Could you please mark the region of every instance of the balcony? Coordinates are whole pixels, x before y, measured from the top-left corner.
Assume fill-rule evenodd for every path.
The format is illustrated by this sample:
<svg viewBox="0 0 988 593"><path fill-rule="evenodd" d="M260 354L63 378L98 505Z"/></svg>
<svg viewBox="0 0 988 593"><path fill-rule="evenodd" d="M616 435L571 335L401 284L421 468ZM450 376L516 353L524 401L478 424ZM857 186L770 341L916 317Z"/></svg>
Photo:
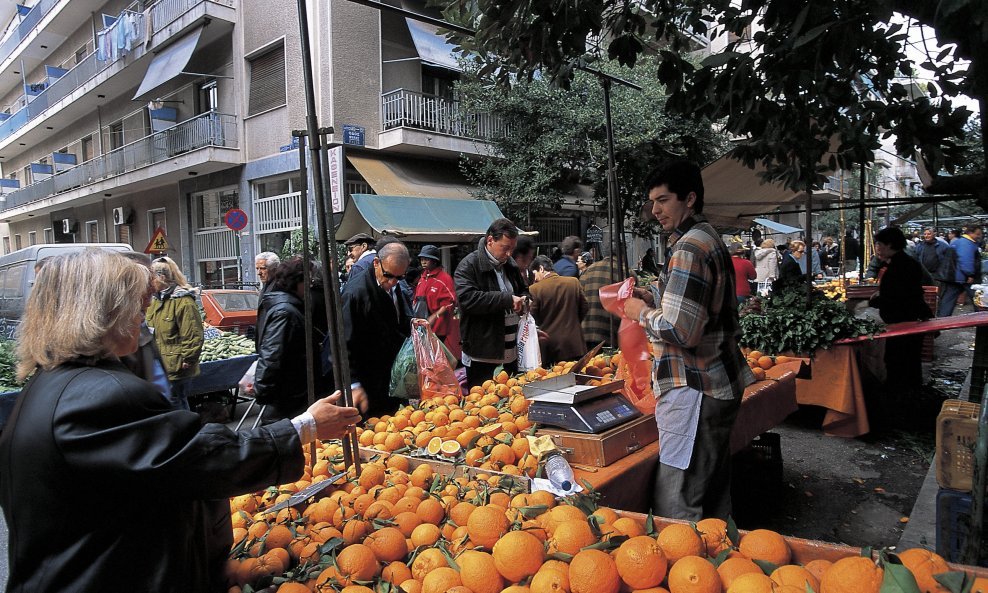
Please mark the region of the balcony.
<svg viewBox="0 0 988 593"><path fill-rule="evenodd" d="M462 109L459 101L403 89L399 89L382 94L382 130L379 147L385 149L405 144L408 152L426 152L415 148L443 149L474 154L486 154L486 144L491 140L505 135L507 130L502 119L490 113L471 113Z"/></svg>
<svg viewBox="0 0 988 593"><path fill-rule="evenodd" d="M8 194L1 211L5 212L33 202L89 186L124 175L155 164L173 160L202 149L214 147L232 149L238 149L238 123L236 115L205 113L121 147L67 170ZM154 175L140 175L144 180L151 179Z"/></svg>
<svg viewBox="0 0 988 593"><path fill-rule="evenodd" d="M187 31L193 26L205 21L215 21L232 26L236 21L236 0L159 0L145 10L145 16L148 20L151 37L149 47L155 49L170 39ZM205 46L205 41L200 43Z"/></svg>

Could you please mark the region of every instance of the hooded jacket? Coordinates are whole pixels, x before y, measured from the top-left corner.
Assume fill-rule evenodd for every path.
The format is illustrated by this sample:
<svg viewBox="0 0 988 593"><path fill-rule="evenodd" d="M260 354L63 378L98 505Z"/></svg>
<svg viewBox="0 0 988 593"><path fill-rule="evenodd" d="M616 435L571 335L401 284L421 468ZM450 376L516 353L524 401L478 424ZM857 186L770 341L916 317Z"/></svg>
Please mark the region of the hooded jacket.
<svg viewBox="0 0 988 593"><path fill-rule="evenodd" d="M202 320L194 292L174 286L155 295L146 313L146 323L154 333L155 341L169 380L175 381L200 375L199 360L203 344L203 327ZM182 369L183 363L188 363L188 368Z"/></svg>
<svg viewBox="0 0 988 593"><path fill-rule="evenodd" d="M780 273L778 251L774 248L759 248L754 248L754 262L757 275L757 282L763 282L773 280L778 278Z"/></svg>

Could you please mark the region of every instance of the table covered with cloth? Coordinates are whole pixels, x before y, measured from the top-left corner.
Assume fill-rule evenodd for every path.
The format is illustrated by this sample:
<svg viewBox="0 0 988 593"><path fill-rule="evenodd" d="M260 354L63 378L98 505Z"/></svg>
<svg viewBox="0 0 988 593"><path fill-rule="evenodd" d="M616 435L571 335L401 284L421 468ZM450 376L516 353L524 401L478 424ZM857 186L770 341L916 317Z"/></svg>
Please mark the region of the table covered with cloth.
<svg viewBox="0 0 988 593"><path fill-rule="evenodd" d="M747 446L756 436L780 424L786 417L797 409L796 396L796 378L801 362L795 362L776 366L766 372L767 379L753 384L746 388L731 437L731 449L734 454ZM605 467L592 471L574 469L575 478L581 485L585 481L602 494L601 504L614 508L647 513L652 503L652 494L656 466L659 455L659 443L657 441Z"/></svg>

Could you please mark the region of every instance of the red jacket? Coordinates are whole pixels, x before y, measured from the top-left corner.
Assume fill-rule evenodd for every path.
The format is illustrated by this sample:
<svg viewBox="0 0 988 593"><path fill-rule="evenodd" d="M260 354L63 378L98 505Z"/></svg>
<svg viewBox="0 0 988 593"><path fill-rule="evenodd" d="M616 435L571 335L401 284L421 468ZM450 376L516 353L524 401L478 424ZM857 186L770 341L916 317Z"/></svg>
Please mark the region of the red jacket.
<svg viewBox="0 0 988 593"><path fill-rule="evenodd" d="M425 297L429 315L434 313L441 307L445 305L447 309L443 315L437 317L432 327L435 334L439 336L447 336L450 329L450 323L453 313L453 306L456 300L453 279L443 268L439 267L430 271L424 272L417 283L414 294L414 299Z"/></svg>
<svg viewBox="0 0 988 593"><path fill-rule="evenodd" d="M751 290L748 282L756 279L757 275L753 265L750 261L744 258L733 255L731 259L734 266L736 285L736 297L747 297L751 295Z"/></svg>

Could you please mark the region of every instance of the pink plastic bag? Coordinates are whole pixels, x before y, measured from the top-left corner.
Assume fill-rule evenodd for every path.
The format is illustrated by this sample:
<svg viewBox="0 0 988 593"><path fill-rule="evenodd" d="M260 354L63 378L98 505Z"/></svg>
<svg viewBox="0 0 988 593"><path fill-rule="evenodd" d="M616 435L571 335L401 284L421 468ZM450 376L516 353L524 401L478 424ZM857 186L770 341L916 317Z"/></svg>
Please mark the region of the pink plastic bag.
<svg viewBox="0 0 988 593"><path fill-rule="evenodd" d="M652 389L651 382L652 357L649 342L645 331L636 320L627 319L624 312L624 305L627 299L632 297L636 279L632 277L622 282L602 287L599 291L601 302L605 310L622 318L618 331L618 345L621 351L624 364L619 366L618 372L625 380L625 395L644 413L654 413L655 399Z"/></svg>

